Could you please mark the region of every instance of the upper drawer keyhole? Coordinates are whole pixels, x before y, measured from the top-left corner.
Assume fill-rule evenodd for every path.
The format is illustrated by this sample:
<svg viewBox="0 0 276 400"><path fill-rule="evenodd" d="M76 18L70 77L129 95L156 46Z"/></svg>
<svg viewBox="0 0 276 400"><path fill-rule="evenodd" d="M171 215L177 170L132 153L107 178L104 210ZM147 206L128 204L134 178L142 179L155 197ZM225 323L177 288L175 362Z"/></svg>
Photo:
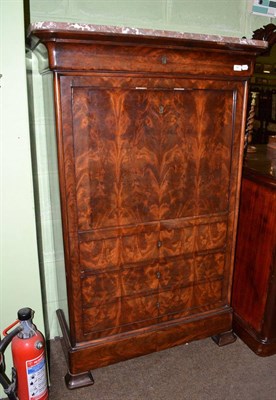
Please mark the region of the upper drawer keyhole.
<svg viewBox="0 0 276 400"><path fill-rule="evenodd" d="M163 65L167 64L167 56L163 55L161 59Z"/></svg>

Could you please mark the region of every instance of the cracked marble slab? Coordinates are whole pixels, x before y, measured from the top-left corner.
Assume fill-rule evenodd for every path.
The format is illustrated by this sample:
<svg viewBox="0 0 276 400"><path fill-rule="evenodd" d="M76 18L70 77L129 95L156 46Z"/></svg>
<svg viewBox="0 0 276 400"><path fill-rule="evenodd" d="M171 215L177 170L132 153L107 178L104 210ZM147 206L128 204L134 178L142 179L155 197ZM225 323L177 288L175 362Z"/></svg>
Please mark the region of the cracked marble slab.
<svg viewBox="0 0 276 400"><path fill-rule="evenodd" d="M151 29L127 27L104 25L100 25L72 22L61 22L41 21L39 22L35 22L30 25L28 32L28 36L37 30L78 32L90 32L106 34L112 34L134 36L155 37L159 37L177 39L203 41L230 44L236 44L260 47L264 49L269 45L265 41L243 38L222 36L220 35L200 34L165 30Z"/></svg>

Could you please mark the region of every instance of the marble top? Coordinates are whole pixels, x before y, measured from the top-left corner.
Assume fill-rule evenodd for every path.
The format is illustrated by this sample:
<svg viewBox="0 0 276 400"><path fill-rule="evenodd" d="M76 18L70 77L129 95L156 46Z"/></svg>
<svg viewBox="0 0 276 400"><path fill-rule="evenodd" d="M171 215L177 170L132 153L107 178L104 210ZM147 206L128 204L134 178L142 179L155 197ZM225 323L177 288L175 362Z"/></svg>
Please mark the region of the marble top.
<svg viewBox="0 0 276 400"><path fill-rule="evenodd" d="M28 30L28 36L32 34L33 32L38 30L53 31L58 32L58 31L95 33L102 34L108 34L132 36L153 37L151 38L158 37L176 39L202 41L225 44L232 44L250 46L254 46L265 49L268 47L268 43L265 41L242 38L234 37L229 37L217 35L200 34L173 31L127 27L103 25L88 24L84 23L64 22L59 22L43 21L41 22L35 22L31 24Z"/></svg>

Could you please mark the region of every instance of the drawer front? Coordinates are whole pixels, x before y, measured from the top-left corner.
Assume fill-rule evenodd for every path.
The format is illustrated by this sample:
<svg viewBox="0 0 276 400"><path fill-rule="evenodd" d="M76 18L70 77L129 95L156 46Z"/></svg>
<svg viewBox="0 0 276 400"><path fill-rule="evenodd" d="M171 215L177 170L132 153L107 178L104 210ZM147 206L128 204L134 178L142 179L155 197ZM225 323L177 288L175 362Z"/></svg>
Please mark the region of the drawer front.
<svg viewBox="0 0 276 400"><path fill-rule="evenodd" d="M209 310L222 305L222 286L225 258L223 253L216 253L189 258L178 257L166 263L153 263L152 265L123 268L117 271L93 274L82 278L82 294L84 318L83 323L84 332L94 339L102 336L111 335L147 326L162 321Z"/></svg>
<svg viewBox="0 0 276 400"><path fill-rule="evenodd" d="M158 264L143 266L145 265L128 268L123 268L120 270L110 272L94 274L83 278L82 281L82 289L83 307L99 306L103 304L111 303L122 297L137 295L150 292L157 292L159 283L158 276L158 272L159 268Z"/></svg>
<svg viewBox="0 0 276 400"><path fill-rule="evenodd" d="M225 253L213 253L215 254L210 254L188 258L182 256L176 257L165 263L160 263L159 270L159 285L160 291L167 290L173 290L178 288L191 286L197 283L219 280L223 279L225 264Z"/></svg>
<svg viewBox="0 0 276 400"><path fill-rule="evenodd" d="M197 252L224 248L226 244L227 232L227 226L226 222L219 222L203 224L198 225L191 220L191 226L167 229L160 230L160 243L161 241L160 254L160 258L167 258L184 254L193 254Z"/></svg>
<svg viewBox="0 0 276 400"><path fill-rule="evenodd" d="M222 280L195 284L192 286L184 288L179 288L172 290L160 292L158 302L159 300L159 322L163 322L170 319L175 319L206 311L209 311L215 308L222 306Z"/></svg>
<svg viewBox="0 0 276 400"><path fill-rule="evenodd" d="M79 245L80 253L80 267L82 271L102 272L105 270L113 270L123 265L136 264L147 262L152 262L158 258L158 249L157 245L159 236L159 232L146 232L144 233L108 238L101 240L81 241Z"/></svg>
<svg viewBox="0 0 276 400"><path fill-rule="evenodd" d="M147 296L127 297L118 299L112 303L107 304L83 310L83 331L84 335L89 335L89 338L94 339L137 329L157 323L158 313L158 295L149 295Z"/></svg>
<svg viewBox="0 0 276 400"><path fill-rule="evenodd" d="M245 77L250 75L252 71L252 64L249 60L247 55L239 55L239 64L248 66L247 70L234 71L234 65L237 64L237 55L223 54L220 52L213 52L211 60L209 50L194 51L191 49L184 48L180 50L175 49L160 49L151 47L135 46L121 46L84 44L76 46L72 43L56 43L56 49L53 68L61 70L98 71L153 72L172 73L174 74L179 73L190 75L218 76L219 75L226 76ZM58 50L62 48L62 52ZM72 58L72 50L74 54Z"/></svg>

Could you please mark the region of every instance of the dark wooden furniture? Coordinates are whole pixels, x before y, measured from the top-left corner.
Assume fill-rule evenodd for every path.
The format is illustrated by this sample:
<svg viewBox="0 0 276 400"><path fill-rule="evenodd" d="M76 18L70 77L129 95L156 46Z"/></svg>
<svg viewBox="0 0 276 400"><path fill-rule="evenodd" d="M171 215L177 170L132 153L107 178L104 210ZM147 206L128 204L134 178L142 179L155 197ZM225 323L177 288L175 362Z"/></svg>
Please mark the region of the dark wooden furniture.
<svg viewBox="0 0 276 400"><path fill-rule="evenodd" d="M272 54L276 41L276 25L271 23L254 31L252 37L253 39L264 40L268 42L268 47L265 53L256 59L256 65L254 75L251 80L250 88L250 92L254 92L257 93L255 112L255 118L253 138L253 143L265 144L269 141L269 136L274 135L276 124L276 72L272 66L274 63ZM263 72L264 65L268 63L272 70L268 74ZM268 59L271 53L271 60Z"/></svg>
<svg viewBox="0 0 276 400"><path fill-rule="evenodd" d="M243 171L239 222L237 244L232 303L234 311L234 320L233 324L234 330L249 347L257 354L261 356L268 356L276 353L276 151L263 146L257 146L257 153L248 154Z"/></svg>
<svg viewBox="0 0 276 400"><path fill-rule="evenodd" d="M271 23L266 25L265 25L261 28L258 29L253 32L253 34L252 38L256 40L263 40L267 41L268 45L267 51L262 53L266 55L268 53L270 53L271 49L276 43L276 25Z"/></svg>
<svg viewBox="0 0 276 400"><path fill-rule="evenodd" d="M38 24L32 26L32 36L47 46L50 68L54 74L58 150L69 312L69 326L68 330L62 311L58 312L69 362L67 385L71 388L91 383L91 369L213 335L220 345L233 341L230 299L235 242L248 79L253 71L255 55L267 47L264 42L169 32L67 24Z"/></svg>

